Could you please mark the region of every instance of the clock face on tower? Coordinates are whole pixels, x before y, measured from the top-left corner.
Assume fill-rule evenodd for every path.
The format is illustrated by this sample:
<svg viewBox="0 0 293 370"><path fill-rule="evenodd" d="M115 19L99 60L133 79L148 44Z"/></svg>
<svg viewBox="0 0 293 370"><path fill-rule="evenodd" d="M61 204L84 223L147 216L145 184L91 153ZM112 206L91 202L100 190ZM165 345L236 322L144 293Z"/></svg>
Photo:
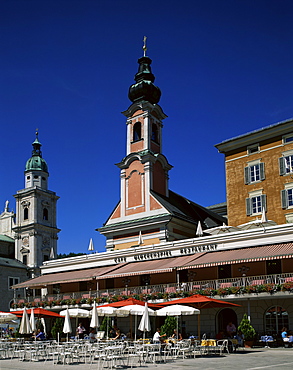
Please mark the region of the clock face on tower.
<svg viewBox="0 0 293 370"><path fill-rule="evenodd" d="M29 244L29 238L28 237L24 237L22 241L23 246L27 247Z"/></svg>

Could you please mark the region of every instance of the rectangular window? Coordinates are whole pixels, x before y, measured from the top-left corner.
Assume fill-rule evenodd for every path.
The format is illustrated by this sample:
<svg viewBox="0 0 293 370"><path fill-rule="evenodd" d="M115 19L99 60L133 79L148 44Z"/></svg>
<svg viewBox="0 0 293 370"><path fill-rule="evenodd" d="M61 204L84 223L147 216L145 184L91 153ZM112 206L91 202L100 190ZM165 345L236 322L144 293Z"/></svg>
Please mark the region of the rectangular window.
<svg viewBox="0 0 293 370"><path fill-rule="evenodd" d="M260 162L256 163L254 162L245 167L244 172L245 184L249 184L255 182L263 181L265 178L264 163Z"/></svg>
<svg viewBox="0 0 293 370"><path fill-rule="evenodd" d="M261 213L262 211L262 207L261 196L255 196L257 197L253 197L251 198L252 210L252 214Z"/></svg>
<svg viewBox="0 0 293 370"><path fill-rule="evenodd" d="M247 149L247 153L250 154L258 153L259 151L259 144L255 144L255 145L248 146Z"/></svg>
<svg viewBox="0 0 293 370"><path fill-rule="evenodd" d="M271 261L266 261L266 270L268 275L277 274L278 274L282 273L282 269L281 260L269 260Z"/></svg>
<svg viewBox="0 0 293 370"><path fill-rule="evenodd" d="M227 265L229 264L226 265L218 266L218 278L220 279L231 278L232 276L231 265Z"/></svg>
<svg viewBox="0 0 293 370"><path fill-rule="evenodd" d="M293 189L289 189L287 190L288 198L288 204L289 208L291 206L293 206Z"/></svg>
<svg viewBox="0 0 293 370"><path fill-rule="evenodd" d="M266 211L266 195L262 194L251 194L249 198L246 198L246 212L248 216L249 216L262 213L263 209Z"/></svg>
<svg viewBox="0 0 293 370"><path fill-rule="evenodd" d="M293 155L288 156L284 157L286 173L290 173L293 172Z"/></svg>
<svg viewBox="0 0 293 370"><path fill-rule="evenodd" d="M251 166L250 169L250 182L260 181L260 164L256 164L258 165Z"/></svg>
<svg viewBox="0 0 293 370"><path fill-rule="evenodd" d="M285 189L281 191L281 199L282 207L283 209L292 208L293 206L293 186L291 189L289 186L291 185L292 187L292 184L285 184L288 185L288 188Z"/></svg>
<svg viewBox="0 0 293 370"><path fill-rule="evenodd" d="M283 137L283 142L284 144L288 143L292 143L293 141L293 134L290 134Z"/></svg>
<svg viewBox="0 0 293 370"><path fill-rule="evenodd" d="M12 286L17 284L20 283L20 278L18 277L8 277L8 287L10 290Z"/></svg>

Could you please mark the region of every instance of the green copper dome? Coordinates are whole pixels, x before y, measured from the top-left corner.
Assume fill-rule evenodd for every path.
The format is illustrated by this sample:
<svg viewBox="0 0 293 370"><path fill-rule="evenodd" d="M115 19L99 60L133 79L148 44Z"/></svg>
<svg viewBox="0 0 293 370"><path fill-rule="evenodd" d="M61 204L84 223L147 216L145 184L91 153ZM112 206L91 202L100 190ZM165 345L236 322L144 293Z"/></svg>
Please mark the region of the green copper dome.
<svg viewBox="0 0 293 370"><path fill-rule="evenodd" d="M147 101L153 104L155 104L159 102L161 95L160 88L154 85L155 76L152 73L150 65L152 61L149 57L143 55L138 61L139 65L139 69L137 74L135 75L135 79L136 83L130 86L128 96L132 102Z"/></svg>
<svg viewBox="0 0 293 370"><path fill-rule="evenodd" d="M38 132L35 140L32 144L33 148L32 155L32 157L27 160L25 168L25 171L37 170L41 171L48 172L48 167L46 162L42 157L41 146L43 145L39 142L38 137Z"/></svg>

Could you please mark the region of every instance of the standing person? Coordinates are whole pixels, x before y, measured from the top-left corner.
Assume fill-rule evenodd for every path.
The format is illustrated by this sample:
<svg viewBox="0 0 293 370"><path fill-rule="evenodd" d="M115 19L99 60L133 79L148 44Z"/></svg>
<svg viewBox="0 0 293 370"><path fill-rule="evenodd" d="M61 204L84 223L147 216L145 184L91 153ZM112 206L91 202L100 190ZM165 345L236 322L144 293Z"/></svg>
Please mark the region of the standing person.
<svg viewBox="0 0 293 370"><path fill-rule="evenodd" d="M236 333L236 328L234 324L230 321L228 324L226 329L228 337L229 337L233 338Z"/></svg>
<svg viewBox="0 0 293 370"><path fill-rule="evenodd" d="M84 337L85 328L83 327L82 323L79 323L78 327L76 328L76 332L78 339L83 339Z"/></svg>

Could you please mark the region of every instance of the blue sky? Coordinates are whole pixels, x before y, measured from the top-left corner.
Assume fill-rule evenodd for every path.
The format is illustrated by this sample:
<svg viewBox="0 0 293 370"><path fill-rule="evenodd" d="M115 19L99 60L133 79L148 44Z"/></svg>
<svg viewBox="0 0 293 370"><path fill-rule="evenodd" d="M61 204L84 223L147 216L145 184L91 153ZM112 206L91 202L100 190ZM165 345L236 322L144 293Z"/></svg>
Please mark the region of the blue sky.
<svg viewBox="0 0 293 370"><path fill-rule="evenodd" d="M148 56L153 60L152 69L162 93L160 105L168 116L164 121L163 138L163 152L174 167L170 172L170 189L204 206L225 202L224 157L213 146L226 139L293 117L293 67L293 2L288 0L178 1L167 0L139 2L131 0L17 0L1 0L0 5L0 122L1 127L0 194L0 210L8 198L11 208L15 208L13 194L24 187L24 166L31 153L31 144L35 137L35 129L39 127L39 138L43 146L43 155L49 166L49 188L60 196L58 203L58 227L62 229L59 235L58 253L87 252L89 239L93 238L96 250L102 251L106 240L94 230L103 225L120 198L119 168L115 166L126 154L126 130L125 117L121 114L130 104L127 95L138 67L137 60L142 54L142 36L147 36Z"/></svg>

